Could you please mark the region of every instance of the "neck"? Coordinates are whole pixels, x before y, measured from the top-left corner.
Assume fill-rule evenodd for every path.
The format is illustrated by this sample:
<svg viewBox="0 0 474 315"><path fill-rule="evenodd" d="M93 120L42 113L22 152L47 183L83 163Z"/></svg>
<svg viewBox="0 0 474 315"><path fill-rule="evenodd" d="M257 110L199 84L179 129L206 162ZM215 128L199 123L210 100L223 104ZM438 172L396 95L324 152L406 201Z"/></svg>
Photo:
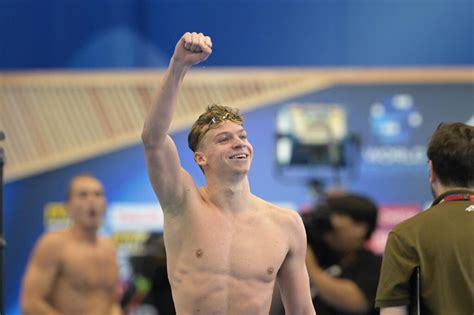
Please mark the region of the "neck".
<svg viewBox="0 0 474 315"><path fill-rule="evenodd" d="M438 182L434 184L433 185L433 190L435 197L436 198L445 193L449 191L456 190L474 190L474 187L470 186L471 187L450 186L446 186Z"/></svg>
<svg viewBox="0 0 474 315"><path fill-rule="evenodd" d="M69 229L69 230L73 235L79 239L87 241L94 242L98 239L97 230L98 229L88 229L81 227L74 223L73 223Z"/></svg>
<svg viewBox="0 0 474 315"><path fill-rule="evenodd" d="M248 180L246 175L239 180L225 180L224 178L208 177L206 179L206 185L204 189L208 199L212 204L216 205L219 209L233 211L240 211L247 208L246 206L249 202L252 195L250 191Z"/></svg>

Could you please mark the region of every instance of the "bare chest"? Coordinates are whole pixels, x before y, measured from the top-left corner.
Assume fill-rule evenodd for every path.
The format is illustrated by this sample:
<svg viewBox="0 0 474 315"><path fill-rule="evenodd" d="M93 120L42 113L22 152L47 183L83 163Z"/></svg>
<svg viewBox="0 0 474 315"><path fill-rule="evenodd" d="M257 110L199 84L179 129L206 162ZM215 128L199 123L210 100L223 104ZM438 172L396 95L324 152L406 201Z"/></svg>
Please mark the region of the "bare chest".
<svg viewBox="0 0 474 315"><path fill-rule="evenodd" d="M100 290L114 292L117 279L116 257L111 252L99 247L93 248L81 245L75 246L68 246L65 251L60 273L58 278L64 285L69 286L74 290L83 292Z"/></svg>
<svg viewBox="0 0 474 315"><path fill-rule="evenodd" d="M223 275L245 280L257 280L263 282L269 282L273 281L288 252L287 237L274 223L263 218L255 217L233 219L211 216L193 219L192 224L187 224L185 233L181 235L179 250L180 262L186 264L185 268L198 272Z"/></svg>

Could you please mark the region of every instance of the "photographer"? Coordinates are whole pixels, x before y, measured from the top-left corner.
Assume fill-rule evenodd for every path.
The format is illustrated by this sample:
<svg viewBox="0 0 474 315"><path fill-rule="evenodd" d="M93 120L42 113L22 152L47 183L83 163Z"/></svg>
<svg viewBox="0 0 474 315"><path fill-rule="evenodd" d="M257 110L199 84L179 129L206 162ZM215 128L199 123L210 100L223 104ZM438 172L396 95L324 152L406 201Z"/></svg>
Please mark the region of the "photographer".
<svg viewBox="0 0 474 315"><path fill-rule="evenodd" d="M147 314L172 315L176 313L172 298L171 289L167 274L166 255L163 237L162 233L151 233L144 244L142 253L130 257L130 262L133 272L133 278L122 299L121 304L125 315L132 314Z"/></svg>
<svg viewBox="0 0 474 315"><path fill-rule="evenodd" d="M308 238L308 249L306 262L313 291L313 302L319 315L338 314L338 315L349 314L373 315L379 313L373 308L381 262L381 258L365 248L366 242L370 237L376 225L377 217L377 207L371 200L363 196L351 194L343 194L341 195L329 196L324 204L317 205L310 213L303 215Z"/></svg>

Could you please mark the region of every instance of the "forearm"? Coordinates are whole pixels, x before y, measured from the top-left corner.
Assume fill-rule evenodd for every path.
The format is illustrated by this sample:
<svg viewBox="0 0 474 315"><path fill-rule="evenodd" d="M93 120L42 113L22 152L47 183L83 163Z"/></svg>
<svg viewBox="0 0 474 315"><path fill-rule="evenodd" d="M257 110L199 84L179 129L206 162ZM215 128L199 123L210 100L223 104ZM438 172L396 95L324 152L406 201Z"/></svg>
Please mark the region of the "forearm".
<svg viewBox="0 0 474 315"><path fill-rule="evenodd" d="M189 67L184 65L181 63L171 59L170 64L165 74L156 99L150 109L143 128L142 139L145 146L156 146L162 143L166 137L168 133L174 113L176 109L179 90L183 79Z"/></svg>
<svg viewBox="0 0 474 315"><path fill-rule="evenodd" d="M399 307L395 307L381 308L380 313L380 315L408 315L407 307L405 306L397 306Z"/></svg>
<svg viewBox="0 0 474 315"><path fill-rule="evenodd" d="M365 312L370 306L364 294L358 286L352 281L345 279L334 278L319 268L308 268L309 275L312 283L316 286L317 293L320 298L335 308L342 311L353 312Z"/></svg>
<svg viewBox="0 0 474 315"><path fill-rule="evenodd" d="M285 315L317 315L315 309L314 311L314 307L310 308L306 309L308 310L304 310L300 312L295 313L291 312L286 312L285 310Z"/></svg>
<svg viewBox="0 0 474 315"><path fill-rule="evenodd" d="M121 308L119 304L117 303L115 303L112 308L110 315L122 315L123 313Z"/></svg>
<svg viewBox="0 0 474 315"><path fill-rule="evenodd" d="M55 310L52 306L45 301L45 300L37 298L31 298L26 301L22 303L22 314L25 315L61 315L61 313L60 312Z"/></svg>

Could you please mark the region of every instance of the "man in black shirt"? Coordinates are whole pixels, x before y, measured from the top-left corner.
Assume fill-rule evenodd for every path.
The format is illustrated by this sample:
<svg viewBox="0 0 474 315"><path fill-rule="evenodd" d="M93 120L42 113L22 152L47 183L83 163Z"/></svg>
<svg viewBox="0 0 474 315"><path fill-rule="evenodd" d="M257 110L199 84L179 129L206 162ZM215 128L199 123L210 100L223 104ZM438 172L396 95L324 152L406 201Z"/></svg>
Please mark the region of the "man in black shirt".
<svg viewBox="0 0 474 315"><path fill-rule="evenodd" d="M326 202L317 206L312 212L304 216L309 242L307 258L307 266L314 294L313 302L319 315L342 315L347 314L370 315L379 313L373 308L381 262L381 258L365 248L366 241L370 238L375 228L377 219L377 206L369 199L363 196L351 194L338 194L327 198Z"/></svg>

